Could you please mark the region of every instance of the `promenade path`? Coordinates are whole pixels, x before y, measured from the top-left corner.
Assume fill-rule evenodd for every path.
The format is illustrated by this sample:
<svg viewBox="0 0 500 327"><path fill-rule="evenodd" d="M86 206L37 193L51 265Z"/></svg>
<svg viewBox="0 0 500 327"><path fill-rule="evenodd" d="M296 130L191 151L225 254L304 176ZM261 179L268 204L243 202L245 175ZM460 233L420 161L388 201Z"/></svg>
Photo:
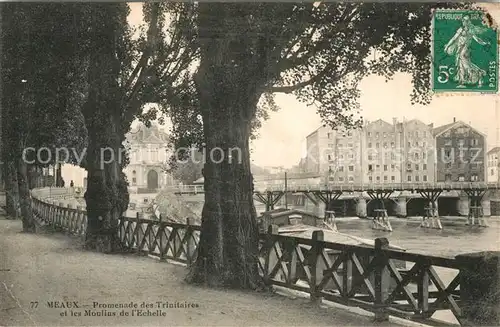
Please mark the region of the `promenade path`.
<svg viewBox="0 0 500 327"><path fill-rule="evenodd" d="M21 232L21 221L6 220L0 215L0 326L101 326L105 325L128 326L354 326L394 326L396 321L374 324L371 316L358 315L343 309L314 305L307 299L298 297L294 298L273 294L211 289L188 285L182 282L187 270L183 266L159 262L151 258L132 255L108 255L82 251L80 240L60 234L26 234ZM120 309L106 309L107 313L115 312L118 316L108 317L83 316L85 309L102 313L101 309L92 309L93 301L104 303L129 303L133 301L139 305L143 302L188 302L198 304L198 308L164 310L166 317L119 316ZM71 309L49 308L48 301L77 301L80 308L72 311L83 313L81 316L71 316ZM415 323L398 321L400 325L415 326ZM36 308L31 307L31 302L39 302ZM61 316L66 311L68 316Z"/></svg>

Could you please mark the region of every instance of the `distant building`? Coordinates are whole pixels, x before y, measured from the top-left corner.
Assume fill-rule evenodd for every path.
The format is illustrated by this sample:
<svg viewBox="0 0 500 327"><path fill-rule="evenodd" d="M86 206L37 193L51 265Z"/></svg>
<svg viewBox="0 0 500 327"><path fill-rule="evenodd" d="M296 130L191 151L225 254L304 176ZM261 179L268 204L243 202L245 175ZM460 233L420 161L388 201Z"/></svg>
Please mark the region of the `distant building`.
<svg viewBox="0 0 500 327"><path fill-rule="evenodd" d="M453 122L433 129L433 134L435 138L437 160L436 161L436 182L477 181L486 181L486 139L485 135L462 121L458 121L454 118Z"/></svg>
<svg viewBox="0 0 500 327"><path fill-rule="evenodd" d="M173 177L165 172L166 166L171 154L168 151L169 137L167 133L161 130L157 124L153 123L149 129L143 124L139 124L139 126L131 130L126 136L126 146L129 150L130 163L124 170L128 180L130 189L134 191L141 189L156 190L168 186L174 185L174 181Z"/></svg>
<svg viewBox="0 0 500 327"><path fill-rule="evenodd" d="M435 181L435 145L433 131L433 125L428 125L417 119L413 119L408 121L404 121L400 123L395 121L394 124L398 133L396 142L401 150L401 160L395 163L400 173L399 177L403 182L412 183L426 183Z"/></svg>
<svg viewBox="0 0 500 327"><path fill-rule="evenodd" d="M362 153L362 142L363 132L361 129L351 130L343 130L342 129L334 133L334 138L332 143L330 144L333 149L333 153L328 154L329 163L327 175L327 179L329 182L344 183L361 183L363 178L361 160L360 154Z"/></svg>
<svg viewBox="0 0 500 327"><path fill-rule="evenodd" d="M500 163L499 159L500 153L500 147L496 147L487 152L487 176L488 174L487 181L490 182L500 182L500 176L499 172L500 168Z"/></svg>
<svg viewBox="0 0 500 327"><path fill-rule="evenodd" d="M364 127L364 140L363 144L366 149L363 153L363 183L396 183L401 181L400 164L397 154L398 144L398 134L395 126L381 119L368 123Z"/></svg>
<svg viewBox="0 0 500 327"><path fill-rule="evenodd" d="M330 128L325 126L322 126L307 136L306 141L307 152L305 162L306 172L311 173L318 173L323 174L327 172L330 166L329 161L332 157L332 153L335 146L335 134L337 133Z"/></svg>

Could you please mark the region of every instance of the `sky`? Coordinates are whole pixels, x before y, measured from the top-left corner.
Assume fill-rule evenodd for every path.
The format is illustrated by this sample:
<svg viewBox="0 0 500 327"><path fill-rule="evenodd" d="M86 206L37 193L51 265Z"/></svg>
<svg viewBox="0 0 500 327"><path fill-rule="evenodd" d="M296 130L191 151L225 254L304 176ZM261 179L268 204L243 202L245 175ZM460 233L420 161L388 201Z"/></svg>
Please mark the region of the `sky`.
<svg viewBox="0 0 500 327"><path fill-rule="evenodd" d="M429 106L411 105L410 100L410 94L412 90L411 76L407 74L397 74L394 79L386 83L384 77L370 76L362 81L360 86L361 94L360 102L361 106L361 113L365 120L372 121L380 118L392 124L393 117L399 120L408 119L418 119L426 123L432 123L437 126L452 122L454 118L465 122L487 135L488 148L500 146L499 95L469 95L435 96ZM308 107L298 101L293 95L277 94L276 101L281 110L270 114L270 119L264 122L259 132L259 138L252 142L252 161L259 166L282 166L287 168L297 164L305 154L305 137L323 124L314 107ZM131 11L129 22L134 25L142 22L141 3L130 3ZM500 4L483 4L497 22L500 22Z"/></svg>

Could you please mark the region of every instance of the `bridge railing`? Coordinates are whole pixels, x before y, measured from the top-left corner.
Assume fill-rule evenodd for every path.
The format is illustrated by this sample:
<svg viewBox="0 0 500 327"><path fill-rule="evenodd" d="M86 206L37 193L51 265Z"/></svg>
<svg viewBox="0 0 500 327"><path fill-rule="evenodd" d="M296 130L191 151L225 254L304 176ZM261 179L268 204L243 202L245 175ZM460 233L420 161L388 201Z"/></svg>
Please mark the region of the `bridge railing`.
<svg viewBox="0 0 500 327"><path fill-rule="evenodd" d="M263 192L270 191L282 191L287 190L291 192L296 191L339 191L346 192L369 191L383 190L388 191L414 190L415 191L432 189L445 191L450 190L483 189L500 189L500 183L472 182L439 182L434 183L420 182L412 183L380 183L358 184L351 183L347 184L328 184L306 183L299 184L297 183L288 183L286 189L284 184L274 184L270 183L265 185L260 184L255 186L255 191ZM167 190L180 193L190 193L195 194L204 192L204 185L184 185L168 187Z"/></svg>

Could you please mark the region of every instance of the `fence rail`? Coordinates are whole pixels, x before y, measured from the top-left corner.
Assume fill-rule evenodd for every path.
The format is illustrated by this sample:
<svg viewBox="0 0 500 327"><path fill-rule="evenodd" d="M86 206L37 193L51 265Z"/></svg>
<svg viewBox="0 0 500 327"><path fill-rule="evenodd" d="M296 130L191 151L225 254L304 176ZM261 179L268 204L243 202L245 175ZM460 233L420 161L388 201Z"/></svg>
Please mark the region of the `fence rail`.
<svg viewBox="0 0 500 327"><path fill-rule="evenodd" d="M389 183L349 184L337 184L297 183L289 182L285 188L285 184L259 183L255 183L255 192L282 191L296 192L319 191L336 191L349 192L372 191L402 191L437 190L441 190L445 191L452 190L487 189L500 189L500 183L472 182L432 183L421 182L423 183ZM204 185L183 185L181 186L172 186L165 189L178 193L204 193Z"/></svg>
<svg viewBox="0 0 500 327"><path fill-rule="evenodd" d="M323 231L315 231L311 239L280 235L276 226L270 226L268 232L260 234L258 268L264 283L307 293L312 300L324 299L350 306L360 307L374 313L377 319L384 320L390 315L432 324L436 323L431 317L438 311L450 311L460 324L464 324L463 303L460 293L460 265L456 259L418 254L388 249L387 239L377 239L374 247L333 243L323 241ZM200 234L200 226L191 225L189 221L185 224L137 218L120 217L117 234L124 247L134 250L138 253L155 256L163 260L173 260L191 265L198 257L197 251ZM86 211L77 209L61 207L33 197L33 211L36 217L49 224L77 235L84 235L87 222Z"/></svg>

